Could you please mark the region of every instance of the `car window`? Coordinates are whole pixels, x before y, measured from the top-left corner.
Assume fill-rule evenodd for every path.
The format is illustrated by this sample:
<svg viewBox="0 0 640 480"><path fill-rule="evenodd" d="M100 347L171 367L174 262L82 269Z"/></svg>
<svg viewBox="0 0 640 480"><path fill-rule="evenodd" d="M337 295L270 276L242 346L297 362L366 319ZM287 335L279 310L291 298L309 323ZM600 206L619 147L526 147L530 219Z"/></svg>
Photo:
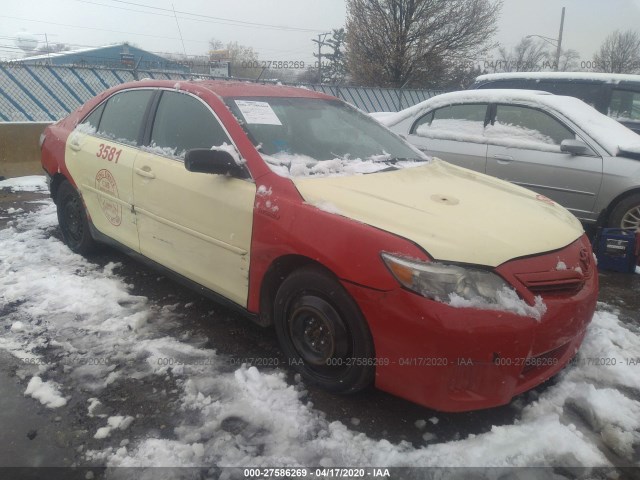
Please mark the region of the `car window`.
<svg viewBox="0 0 640 480"><path fill-rule="evenodd" d="M445 138L465 140L471 140L475 138L482 137L484 131L484 127L487 108L487 104L465 104L463 105L453 105L438 109L420 118L412 127L411 133L421 136L436 138Z"/></svg>
<svg viewBox="0 0 640 480"><path fill-rule="evenodd" d="M629 90L613 89L612 93L612 97L609 109L609 116L617 120L629 120L640 121L640 92L636 92Z"/></svg>
<svg viewBox="0 0 640 480"><path fill-rule="evenodd" d="M98 132L101 135L122 143L133 145L137 144L140 129L145 112L149 101L153 94L153 90L145 89L147 90L132 90L116 94L107 100L99 125Z"/></svg>
<svg viewBox="0 0 640 480"><path fill-rule="evenodd" d="M82 123L82 125L86 125L88 128L85 130L88 132L94 133L97 131L99 122L101 118L102 113L105 107L106 102L104 102L96 108L86 117Z"/></svg>
<svg viewBox="0 0 640 480"><path fill-rule="evenodd" d="M428 160L422 153L405 142L371 117L336 99L293 97L227 97L225 102L271 169L280 175L294 177L341 174L372 173L386 169L405 168L409 163L413 166Z"/></svg>
<svg viewBox="0 0 640 480"><path fill-rule="evenodd" d="M495 122L486 128L486 136L494 143L521 148L543 149L553 151L560 151L559 146L564 139L575 139L575 134L556 119L544 112L533 108L513 105L496 105Z"/></svg>
<svg viewBox="0 0 640 480"><path fill-rule="evenodd" d="M150 141L151 148L157 153L178 158L184 158L187 150L199 148L209 148L231 142L220 123L208 108L199 100L187 94L166 91L162 93L154 121Z"/></svg>
<svg viewBox="0 0 640 480"><path fill-rule="evenodd" d="M602 89L602 85L597 83L586 83L567 81L541 81L536 89L546 91L558 95L564 95L578 98L595 108L598 103Z"/></svg>

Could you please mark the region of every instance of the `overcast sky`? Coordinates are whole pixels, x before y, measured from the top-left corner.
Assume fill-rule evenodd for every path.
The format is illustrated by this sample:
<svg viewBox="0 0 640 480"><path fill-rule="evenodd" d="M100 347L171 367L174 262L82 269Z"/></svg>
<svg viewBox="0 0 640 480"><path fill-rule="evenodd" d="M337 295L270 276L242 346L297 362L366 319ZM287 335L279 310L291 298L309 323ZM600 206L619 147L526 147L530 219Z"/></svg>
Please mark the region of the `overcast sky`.
<svg viewBox="0 0 640 480"><path fill-rule="evenodd" d="M173 6L177 12L178 21L187 55L204 54L208 49L208 40L215 38L223 42L236 41L256 49L261 60L296 60L311 61L315 45L310 40L319 33L344 26L346 10L345 0L173 0ZM182 52L183 48L170 0L133 0L127 1L105 0L3 0L0 15L0 57L7 58L19 55L14 42L15 35L24 30L36 35L43 43L46 32L49 42L69 44L73 46L94 46L126 41L153 52ZM505 0L495 40L509 49L525 35L534 34L557 38L562 5L567 7L564 40L564 47L578 50L584 59L589 59L607 35L616 29L638 28L640 24L640 0ZM135 5L148 5L166 10L151 9Z"/></svg>

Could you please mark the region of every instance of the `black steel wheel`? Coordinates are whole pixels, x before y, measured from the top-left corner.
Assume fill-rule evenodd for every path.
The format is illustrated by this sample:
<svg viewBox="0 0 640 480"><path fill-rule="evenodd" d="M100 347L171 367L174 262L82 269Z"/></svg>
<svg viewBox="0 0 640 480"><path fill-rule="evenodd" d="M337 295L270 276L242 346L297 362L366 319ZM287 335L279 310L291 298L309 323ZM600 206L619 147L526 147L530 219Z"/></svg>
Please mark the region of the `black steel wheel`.
<svg viewBox="0 0 640 480"><path fill-rule="evenodd" d="M301 373L305 378L327 390L337 393L353 393L363 389L372 383L375 372L375 355L371 335L366 322L353 299L333 276L318 267L306 267L288 276L277 292L274 315L276 332L282 349L289 359L289 363Z"/></svg>
<svg viewBox="0 0 640 480"><path fill-rule="evenodd" d="M76 253L83 254L88 254L95 250L96 244L95 240L91 236L88 220L83 202L75 188L69 182L65 181L59 187L57 195L57 214L59 223L64 241L69 248Z"/></svg>

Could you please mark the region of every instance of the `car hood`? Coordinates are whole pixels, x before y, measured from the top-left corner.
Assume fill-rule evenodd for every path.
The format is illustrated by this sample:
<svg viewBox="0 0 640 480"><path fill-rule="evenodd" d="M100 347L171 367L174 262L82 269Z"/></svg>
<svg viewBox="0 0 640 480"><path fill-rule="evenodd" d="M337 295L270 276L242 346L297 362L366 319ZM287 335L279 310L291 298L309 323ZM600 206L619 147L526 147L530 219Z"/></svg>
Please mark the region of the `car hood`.
<svg viewBox="0 0 640 480"><path fill-rule="evenodd" d="M459 262L495 267L511 259L560 249L573 242L583 234L582 226L574 216L562 207L535 193L503 181L434 159L428 165L389 172L352 176L313 178L294 178L293 181L306 202L328 212L341 215L406 238L418 244L435 260Z"/></svg>

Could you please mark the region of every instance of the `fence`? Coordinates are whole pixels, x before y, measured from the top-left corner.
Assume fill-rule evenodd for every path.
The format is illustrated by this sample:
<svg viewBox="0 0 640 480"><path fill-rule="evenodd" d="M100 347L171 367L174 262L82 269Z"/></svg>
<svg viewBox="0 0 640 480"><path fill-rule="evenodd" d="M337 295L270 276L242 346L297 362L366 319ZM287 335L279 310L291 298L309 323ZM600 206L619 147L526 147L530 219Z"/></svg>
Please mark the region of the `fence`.
<svg viewBox="0 0 640 480"><path fill-rule="evenodd" d="M144 78L180 80L207 77L187 73L103 68L54 66L34 66L15 63L0 64L0 122L19 122L24 121L37 122L58 120L100 92L113 86L126 82ZM428 90L351 87L326 85L296 84L314 90L323 92L337 97L367 112L384 111L397 111L425 100L439 92Z"/></svg>

